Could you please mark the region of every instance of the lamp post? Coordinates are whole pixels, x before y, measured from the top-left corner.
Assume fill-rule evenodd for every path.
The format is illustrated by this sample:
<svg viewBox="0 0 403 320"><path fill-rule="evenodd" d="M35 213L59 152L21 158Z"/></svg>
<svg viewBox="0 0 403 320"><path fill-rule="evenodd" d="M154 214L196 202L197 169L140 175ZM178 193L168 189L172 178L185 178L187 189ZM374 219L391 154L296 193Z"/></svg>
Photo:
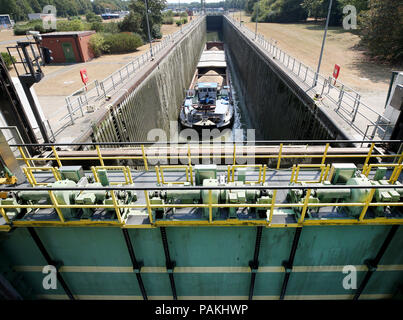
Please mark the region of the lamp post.
<svg viewBox="0 0 403 320"><path fill-rule="evenodd" d="M152 48L152 44L150 28L149 22L148 11L148 2L147 0L143 0L145 1L146 13L146 18L148 33L149 40L150 46L150 50L151 58L153 59L154 57Z"/></svg>
<svg viewBox="0 0 403 320"><path fill-rule="evenodd" d="M255 20L256 18L255 31L255 39L257 39L257 35L258 21L258 20L259 4L257 3L256 17Z"/></svg>
<svg viewBox="0 0 403 320"><path fill-rule="evenodd" d="M241 1L239 0L239 4L240 16L240 27L241 25Z"/></svg>
<svg viewBox="0 0 403 320"><path fill-rule="evenodd" d="M327 34L330 17L331 10L332 6L333 0L330 0L328 11L328 13L326 23L323 40L322 43L321 51L319 60L318 65L317 71L315 75L315 79L313 87L315 87L317 84L319 74L321 66L324 50L325 43Z"/></svg>

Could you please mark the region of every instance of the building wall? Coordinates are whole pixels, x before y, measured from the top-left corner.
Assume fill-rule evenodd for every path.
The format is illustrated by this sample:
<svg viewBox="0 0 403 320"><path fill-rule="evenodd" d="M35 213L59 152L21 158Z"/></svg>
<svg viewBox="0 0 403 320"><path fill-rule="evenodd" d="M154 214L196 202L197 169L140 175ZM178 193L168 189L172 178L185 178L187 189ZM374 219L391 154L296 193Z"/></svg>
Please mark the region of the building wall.
<svg viewBox="0 0 403 320"><path fill-rule="evenodd" d="M91 38L92 35L80 36L78 37L78 41L80 45L80 49L85 62L90 60L94 58L95 56L89 45L89 42Z"/></svg>
<svg viewBox="0 0 403 320"><path fill-rule="evenodd" d="M62 43L66 43L67 42L72 44L73 51L75 56L76 62L81 62L81 60L79 52L77 47L76 42L73 36L69 37L62 37L58 38L52 37L43 37L42 44L45 47L49 48L52 52L52 56L54 60L53 62L58 63L65 63L66 61L64 53L62 47Z"/></svg>
<svg viewBox="0 0 403 320"><path fill-rule="evenodd" d="M75 36L51 37L43 37L42 45L52 50L52 54L55 63L65 63L66 61L64 53L62 47L62 43L68 42L72 44L73 51L75 56L76 62L85 62L95 57L92 51L89 47L89 42L91 35L87 35L85 36L79 36L77 40Z"/></svg>

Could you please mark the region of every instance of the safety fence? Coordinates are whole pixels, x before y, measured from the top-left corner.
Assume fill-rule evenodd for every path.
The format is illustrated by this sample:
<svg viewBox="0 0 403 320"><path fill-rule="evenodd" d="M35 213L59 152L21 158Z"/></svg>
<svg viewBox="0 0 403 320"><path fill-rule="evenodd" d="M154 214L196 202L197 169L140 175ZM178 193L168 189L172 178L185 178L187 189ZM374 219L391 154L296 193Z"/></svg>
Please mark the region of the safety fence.
<svg viewBox="0 0 403 320"><path fill-rule="evenodd" d="M7 204L1 204L0 211L5 222L4 226L42 226L46 225L59 226L119 226L127 228L143 228L159 226L180 225L243 226L259 225L269 227L295 227L313 225L363 225L386 224L403 224L403 219L401 214L396 217L385 216L381 217L366 217L369 208L383 207L398 208L403 207L403 201L391 201L387 202L377 201L374 197L377 190L395 190L400 187L393 185L376 185L342 186L335 185L327 186L323 185L313 187L301 185L285 186L221 186L217 187L187 186L185 191L194 190L204 191L208 193L208 203L194 203L190 204L174 203L163 203L153 204L150 200L150 192L176 190L183 193L185 188L176 186L168 187L137 187L133 186L127 186L94 187L90 186L31 188L25 187L9 188L0 188L2 192L29 192L33 194L46 191L51 203ZM270 203L214 203L212 193L216 190L246 191L251 190L272 190L272 198ZM332 201L320 203L310 203L310 197L313 191L323 190L344 191L347 187L351 189L370 190L368 196L362 201L341 202L337 201ZM87 193L100 191L110 193L111 202L107 204L68 204L62 203L55 194L62 192L66 193L82 191ZM175 208L208 209L208 217L198 220L178 219L172 220L156 219L152 211L157 210L173 209ZM233 218L229 219L219 219L213 216L213 209L219 209L239 208L253 208L267 211L264 218L246 219ZM80 219L71 219L64 216L63 209L89 209L94 210L103 209L115 211L116 217L110 220ZM321 208L335 208L360 207L360 213L357 217L327 218L314 218L307 216L308 209ZM51 209L56 211L58 219L52 218L47 219L43 216L37 220L31 217L27 219L13 219L9 217L8 210L20 210L22 209L34 210L39 209ZM305 196L297 203L280 201L276 201L277 193L281 191L287 191L291 189L305 191ZM300 215L293 214L295 222L274 222L275 209L300 209ZM117 200L118 194L136 191L144 194L144 202L136 201L129 203L123 203ZM128 224L129 209L137 209L144 210L147 221L140 224Z"/></svg>
<svg viewBox="0 0 403 320"><path fill-rule="evenodd" d="M184 185L194 185L194 175L195 167L191 165L163 165L161 166L155 166L156 179L155 182L159 185L173 184ZM316 183L322 183L329 180L331 164L299 164L292 166L289 183L303 183L307 184ZM258 172L258 176L257 180L249 181L244 181L245 184L249 184L258 185L266 182L266 175L268 171L267 165L227 165L227 172L226 181L231 182L235 182L235 177L237 170L241 168L253 171L253 173ZM129 166L91 166L92 177L95 182L101 182L99 175L99 170L103 170L115 172L121 172L125 181L118 181L110 182L111 185L128 185L133 184L133 180L131 170ZM56 182L63 180L62 175L58 167L44 167L24 167L22 168L28 182L33 186L48 185L50 182L48 176L45 182L38 182L34 174L36 172L51 172ZM362 174L368 178L373 169L382 168L392 171L387 183L395 184L400 177L403 168L403 164L368 164L363 167ZM179 172L184 169L186 181L166 181L164 174L164 169L166 170ZM318 170L320 174L318 180L303 180L299 179L299 174L306 169L315 171Z"/></svg>
<svg viewBox="0 0 403 320"><path fill-rule="evenodd" d="M353 89L332 77L326 77L318 73L304 63L293 57L280 48L271 40L266 39L262 34L255 33L228 14L224 16L231 25L239 30L247 37L258 45L258 47L270 54L272 58L280 63L287 70L300 81L309 87L307 92L314 89L320 98L325 96L335 107L334 109L341 118L346 122L365 139L369 137L373 139L377 136L384 139L389 138L391 133L390 128L391 121L364 102L361 95ZM375 128L372 135L367 135L370 127Z"/></svg>
<svg viewBox="0 0 403 320"><path fill-rule="evenodd" d="M55 162L59 168L66 162L79 165L90 161L93 165L97 163L103 167L107 161L126 161L133 160L147 172L150 166L165 164L192 164L212 162L216 164L240 164L256 162L266 162L269 168L280 169L286 160L309 163L318 163L323 164L339 159L348 159L362 165L362 169L371 162L380 160L384 162L401 164L403 160L403 141L397 140L362 141L342 140L292 140L288 141L242 141L206 143L177 142L173 143L161 142L115 142L93 143L57 143L40 145L42 149L41 155L35 156L30 156L25 153L26 148L31 146L38 147L38 145L26 144L11 144L10 147L17 147L21 156L16 159L24 162L27 167L36 167L38 163ZM385 144L396 145L398 153L384 151ZM363 148L357 148L354 144L367 145ZM81 147L82 150L73 150ZM120 155L112 155L117 152Z"/></svg>
<svg viewBox="0 0 403 320"><path fill-rule="evenodd" d="M174 33L166 36L159 42L152 46L152 54L150 49L107 77L101 81L96 80L89 83L65 98L67 113L58 120L62 125L55 133L56 137L66 126L74 124L77 117L84 117L85 113L94 107L93 104L98 100L107 98L108 96L112 94L124 84L138 74L136 72L144 67L145 63L154 59L155 55L157 54L174 42L180 40L183 35L191 30L201 22L203 16L195 16L195 18Z"/></svg>
<svg viewBox="0 0 403 320"><path fill-rule="evenodd" d="M218 155L212 151L211 145L202 146L186 142L173 144L168 147L162 143L139 142L125 143L45 144L42 148L51 150L39 156L27 156L23 149L31 145L10 145L17 148L21 154L18 160L24 161L26 165L23 169L32 188L1 188L2 194L24 190L47 192L50 202L45 204L33 203L29 204L3 203L0 210L5 222L3 229L12 225L117 225L125 227L145 227L174 224L187 225L264 225L268 227L290 226L290 223L272 222L274 210L301 208L301 213L291 225L354 224L394 224L403 222L400 217L366 217L367 208L386 207L392 208L402 206L401 201L373 201L374 195L389 189L400 190L402 185L398 182L403 166L403 152L395 153L382 153L380 150L385 141L347 141L355 143L362 143L370 146L355 153L348 153L356 147L345 147L346 141L254 141L254 146L245 146L243 142L237 141L229 144L231 151ZM340 186L323 184L329 177L330 162L341 159L348 161L362 159L361 173L367 177L380 167L388 169L391 174L383 185ZM228 184L235 182L235 172L241 168L251 169L258 172L257 180L245 181L243 186L202 187L194 186L195 170L193 164L196 160L230 159L231 165L221 167L221 171L226 172ZM120 171L125 180L111 183L107 187L95 188L90 185L83 187L79 185L73 188L58 188L49 183L50 172L56 182L62 179L59 169L67 162L81 165L86 161L90 163L94 182L100 182L99 170ZM273 190L270 203L212 203L211 192L218 189L242 190L257 189ZM208 190L210 202L194 204L160 203L151 203L149 191L165 191L181 189L189 190L199 189ZM342 203L338 202L310 203L308 200L312 190L347 188L370 189L368 197L363 201ZM105 204L62 204L54 191L83 190L87 192L98 190L110 192L109 202ZM166 210L174 208L203 208L210 211L208 219L171 221L166 219L155 219L153 211L162 209ZM363 207L360 216L334 219L317 219L306 217L307 209L325 207ZM212 216L212 210L218 208L228 209L243 207L267 211L267 217L260 219L233 219L221 220ZM146 173L153 165L156 176L151 175L156 187L141 187L132 176L132 169L127 166L104 164L109 160L125 161L130 160L138 160ZM116 218L107 220L87 219L66 219L63 214L63 209L103 209L115 212ZM31 218L27 219L11 219L8 215L9 210L20 210L52 209L56 211L59 218L57 222L54 218L36 220ZM282 167L281 160L292 159L300 162L308 160L313 164L299 163L288 168L290 180L286 186L267 183L268 169L272 175ZM292 202L286 203L280 199L276 199L277 190L301 189L306 193L305 200L296 203ZM258 150L254 157L267 161L274 160L271 164L237 164L241 158L251 156L244 154L245 148ZM130 216L128 209L140 209L148 214L148 221L140 224L126 223ZM125 203L121 203L121 192L140 191L142 200ZM164 171L175 171L186 177L185 181L174 183L165 180ZM318 180L312 181L299 177L300 171L307 170L316 171L320 176ZM71 156L62 156L60 147L85 147L92 150L71 151ZM184 160L185 165L165 165L158 162L166 158ZM175 147L178 154L165 156L155 155L161 148L166 151ZM121 154L117 155L104 154L111 149L102 149L106 145L114 145ZM33 175L41 171L48 172L46 183L41 181ZM315 145L320 148L309 154L304 153ZM385 142L402 146L403 141L387 141ZM124 155L129 150L136 155ZM336 144L341 144L343 148L335 148ZM158 161L151 165L152 160ZM51 163L57 164L54 168ZM93 152L94 156L88 154Z"/></svg>

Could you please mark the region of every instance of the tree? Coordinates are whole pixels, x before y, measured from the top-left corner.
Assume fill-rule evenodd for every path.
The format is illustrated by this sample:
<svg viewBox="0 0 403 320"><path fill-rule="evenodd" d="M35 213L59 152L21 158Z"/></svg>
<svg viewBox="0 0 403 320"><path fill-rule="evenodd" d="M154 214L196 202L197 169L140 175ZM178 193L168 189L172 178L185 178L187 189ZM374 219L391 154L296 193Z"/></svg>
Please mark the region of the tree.
<svg viewBox="0 0 403 320"><path fill-rule="evenodd" d="M86 21L90 23L98 22L102 23L102 18L98 15L97 15L93 12L92 11L88 11L86 14Z"/></svg>
<svg viewBox="0 0 403 320"><path fill-rule="evenodd" d="M253 12L255 3L260 2L257 0L247 0L245 4L245 11L250 14Z"/></svg>
<svg viewBox="0 0 403 320"><path fill-rule="evenodd" d="M145 5L144 0L132 0L129 6L131 11L129 15L125 17L124 21L122 22L121 27L122 31L127 31L136 32L142 35L143 39L148 39L148 33L146 15ZM161 25L163 21L163 16L162 11L166 5L166 0L148 0L148 8L149 14L148 14L150 29L153 37L159 36L158 32L159 28L153 26L155 25Z"/></svg>
<svg viewBox="0 0 403 320"><path fill-rule="evenodd" d="M302 8L303 6L308 12L308 16L316 19L314 20L316 20L319 18L323 18L324 16L323 4L323 0L304 0L302 4Z"/></svg>
<svg viewBox="0 0 403 320"><path fill-rule="evenodd" d="M140 34L144 34L141 25L141 19L140 15L132 11L127 15L126 15L124 19L120 24L119 22L119 27L121 31L132 32L136 32Z"/></svg>
<svg viewBox="0 0 403 320"><path fill-rule="evenodd" d="M376 56L382 59L393 62L403 62L403 5L402 1L390 0L370 0L369 5L369 10L363 13L362 17L360 19L360 33L362 41L368 48L371 55Z"/></svg>
<svg viewBox="0 0 403 320"><path fill-rule="evenodd" d="M259 21L266 22L281 22L279 23L305 21L308 15L307 10L301 6L303 0L261 0L259 3ZM255 14L256 5L254 8L253 16L257 15Z"/></svg>

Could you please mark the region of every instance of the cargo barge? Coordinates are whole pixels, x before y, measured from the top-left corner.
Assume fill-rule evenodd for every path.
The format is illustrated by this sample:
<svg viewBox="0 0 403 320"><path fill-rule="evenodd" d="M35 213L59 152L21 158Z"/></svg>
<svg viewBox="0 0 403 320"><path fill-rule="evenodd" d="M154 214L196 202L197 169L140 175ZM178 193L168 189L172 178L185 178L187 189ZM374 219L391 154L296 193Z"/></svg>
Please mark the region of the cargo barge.
<svg viewBox="0 0 403 320"><path fill-rule="evenodd" d="M230 126L233 122L234 114L233 100L232 100L229 70L227 66L223 42L207 42L198 64L189 89L186 93L186 97L180 111L180 122L182 126L198 129L199 128L222 128Z"/></svg>

